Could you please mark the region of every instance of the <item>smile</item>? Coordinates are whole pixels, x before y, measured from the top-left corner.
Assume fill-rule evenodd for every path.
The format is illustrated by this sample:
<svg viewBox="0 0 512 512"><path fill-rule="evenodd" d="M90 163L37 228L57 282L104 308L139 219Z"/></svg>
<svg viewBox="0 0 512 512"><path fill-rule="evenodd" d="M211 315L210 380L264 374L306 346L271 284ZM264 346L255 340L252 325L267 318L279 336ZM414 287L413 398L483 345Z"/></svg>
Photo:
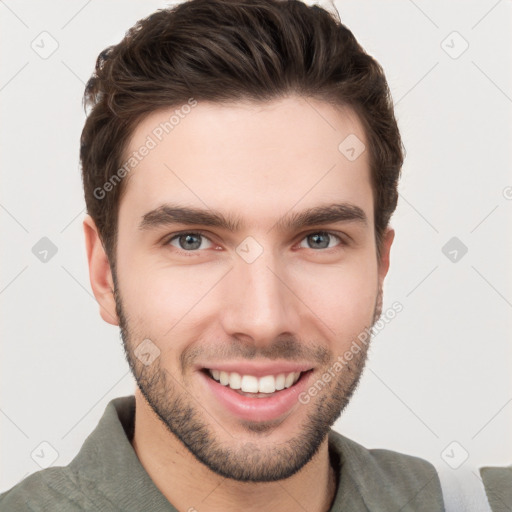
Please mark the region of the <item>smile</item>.
<svg viewBox="0 0 512 512"><path fill-rule="evenodd" d="M285 389L287 389L294 385L299 379L302 372L298 372L280 373L276 375L266 375L258 378L252 375L243 375L237 372L230 372L217 370L208 370L209 375L215 380L221 384L235 390L239 390L246 393L263 393L268 394Z"/></svg>
<svg viewBox="0 0 512 512"><path fill-rule="evenodd" d="M299 394L306 389L313 374L313 368L309 365L300 365L287 362L278 363L258 364L251 362L233 362L218 363L215 368L202 367L197 374L204 389L206 401L219 410L222 415L227 413L241 420L257 422L275 420L288 416L292 411L300 409L302 406L298 399Z"/></svg>

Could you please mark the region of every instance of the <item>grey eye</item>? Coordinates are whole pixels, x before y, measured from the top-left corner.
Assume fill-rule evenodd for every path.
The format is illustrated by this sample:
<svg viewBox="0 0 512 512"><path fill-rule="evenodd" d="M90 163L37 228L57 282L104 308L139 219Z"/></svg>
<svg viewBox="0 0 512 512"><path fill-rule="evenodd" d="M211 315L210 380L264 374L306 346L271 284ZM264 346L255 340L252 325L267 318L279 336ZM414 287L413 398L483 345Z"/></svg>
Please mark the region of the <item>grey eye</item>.
<svg viewBox="0 0 512 512"><path fill-rule="evenodd" d="M205 236L199 233L183 233L173 237L168 243L179 249L186 251L194 251L201 248L204 240L208 240ZM179 243L179 247L172 243L176 241Z"/></svg>
<svg viewBox="0 0 512 512"><path fill-rule="evenodd" d="M326 232L317 232L307 235L304 239L310 245L306 248L319 249L324 249L332 247L331 242L336 240L341 241L339 237L333 234Z"/></svg>

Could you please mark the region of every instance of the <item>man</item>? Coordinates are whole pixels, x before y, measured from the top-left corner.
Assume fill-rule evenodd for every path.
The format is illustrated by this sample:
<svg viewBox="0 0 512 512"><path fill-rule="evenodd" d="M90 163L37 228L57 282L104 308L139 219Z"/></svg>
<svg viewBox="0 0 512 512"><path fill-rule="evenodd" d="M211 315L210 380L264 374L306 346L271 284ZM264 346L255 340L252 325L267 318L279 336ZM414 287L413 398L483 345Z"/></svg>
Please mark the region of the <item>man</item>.
<svg viewBox="0 0 512 512"><path fill-rule="evenodd" d="M358 44L350 31L324 10L295 1L261 0L192 0L142 19L119 44L102 52L85 91L86 104L91 107L81 138L81 158L87 212L84 227L91 284L104 321L120 327L127 360L139 386L133 396L111 400L99 424L68 467L46 469L29 477L0 497L0 510L105 511L297 511L443 511L445 503L436 469L426 460L385 450L368 450L330 429L356 390L367 356L369 331L382 314L382 290L395 231L388 224L397 202L397 186L404 154L386 80L381 67ZM489 473L484 476L489 490L498 481Z"/></svg>

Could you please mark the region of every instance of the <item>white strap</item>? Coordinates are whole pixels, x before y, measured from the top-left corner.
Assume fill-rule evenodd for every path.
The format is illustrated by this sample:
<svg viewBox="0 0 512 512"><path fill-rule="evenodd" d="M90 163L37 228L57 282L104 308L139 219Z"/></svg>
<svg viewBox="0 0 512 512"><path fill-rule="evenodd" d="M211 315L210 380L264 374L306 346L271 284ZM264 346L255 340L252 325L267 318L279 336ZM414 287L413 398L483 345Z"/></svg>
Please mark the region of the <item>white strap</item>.
<svg viewBox="0 0 512 512"><path fill-rule="evenodd" d="M444 500L445 512L492 512L478 468L464 466L454 470L447 466L436 468L439 476Z"/></svg>

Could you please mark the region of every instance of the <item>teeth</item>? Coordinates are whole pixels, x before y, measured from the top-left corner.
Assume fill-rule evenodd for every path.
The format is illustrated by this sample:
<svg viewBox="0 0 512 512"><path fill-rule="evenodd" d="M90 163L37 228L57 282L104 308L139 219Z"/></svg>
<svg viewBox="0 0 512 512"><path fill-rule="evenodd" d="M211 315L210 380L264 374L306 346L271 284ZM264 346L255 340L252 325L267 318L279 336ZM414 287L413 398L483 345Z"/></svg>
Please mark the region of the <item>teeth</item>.
<svg viewBox="0 0 512 512"><path fill-rule="evenodd" d="M291 386L293 384L295 376L295 373L291 373L287 375L286 374L285 383L285 388L287 388Z"/></svg>
<svg viewBox="0 0 512 512"><path fill-rule="evenodd" d="M261 393L272 393L276 390L275 387L275 377L271 375L269 376L265 376L259 379L259 387L258 391Z"/></svg>
<svg viewBox="0 0 512 512"><path fill-rule="evenodd" d="M242 379L241 375L235 372L230 373L229 383L229 387L235 390L241 389L241 385Z"/></svg>
<svg viewBox="0 0 512 512"><path fill-rule="evenodd" d="M243 377L242 375L241 386L241 390L245 392L249 392L256 393L258 392L258 380L256 377L248 375L244 375Z"/></svg>
<svg viewBox="0 0 512 512"><path fill-rule="evenodd" d="M276 390L280 390L284 389L285 385L286 378L285 374L278 374L275 380L275 388Z"/></svg>
<svg viewBox="0 0 512 512"><path fill-rule="evenodd" d="M292 372L287 374L269 375L258 378L251 375L242 375L236 372L230 372L215 370L209 370L210 375L217 381L223 385L228 386L232 389L250 393L263 393L270 394L292 386L300 378L300 372Z"/></svg>

